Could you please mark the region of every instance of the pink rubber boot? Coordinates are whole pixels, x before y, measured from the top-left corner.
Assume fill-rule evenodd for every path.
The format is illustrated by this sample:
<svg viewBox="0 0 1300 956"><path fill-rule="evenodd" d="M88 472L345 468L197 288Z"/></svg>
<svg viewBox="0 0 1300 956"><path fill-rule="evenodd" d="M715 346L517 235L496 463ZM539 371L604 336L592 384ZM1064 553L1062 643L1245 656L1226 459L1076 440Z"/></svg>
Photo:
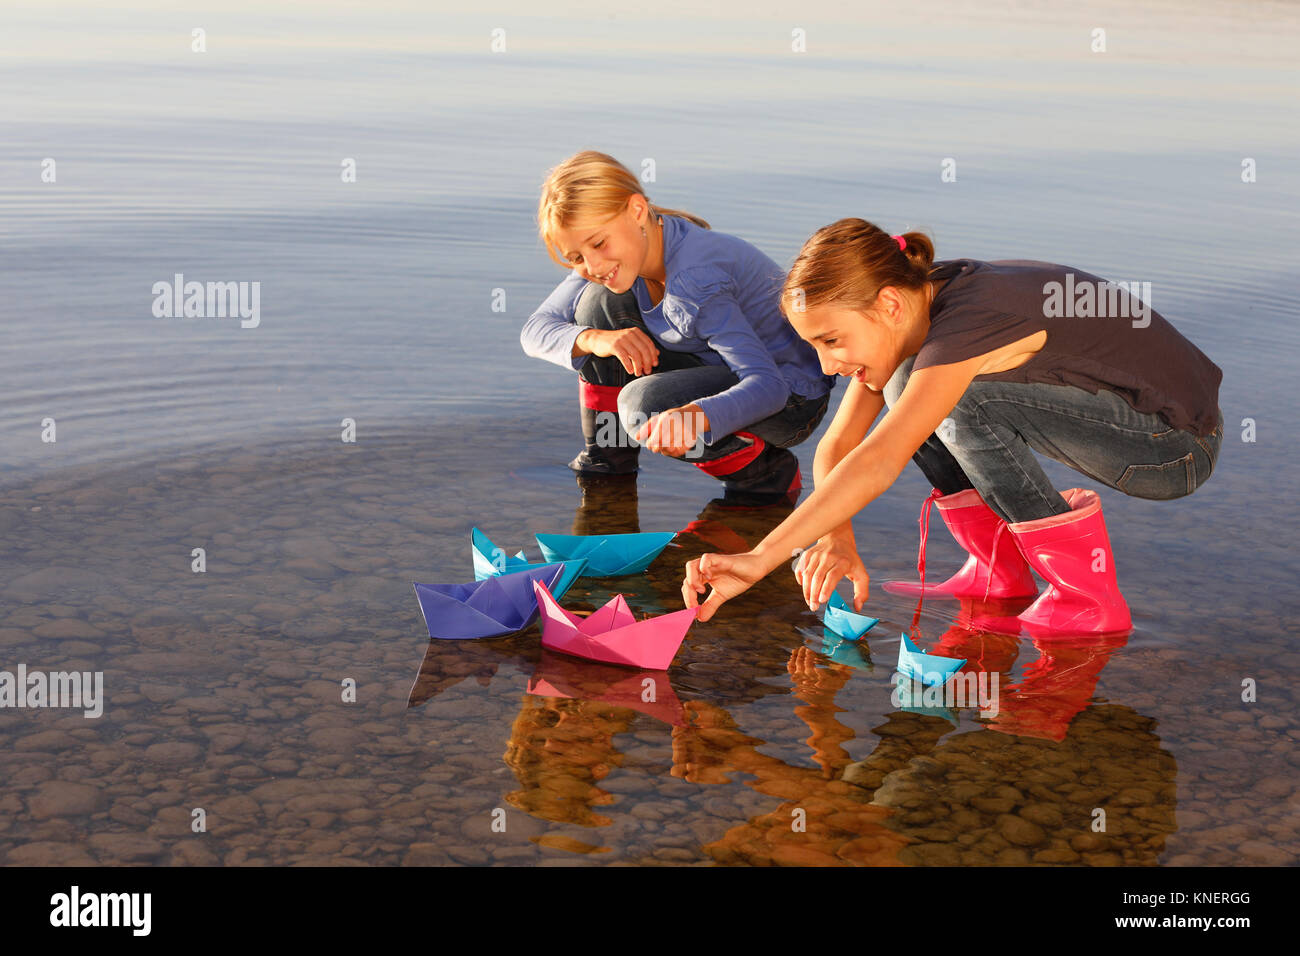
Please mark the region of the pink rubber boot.
<svg viewBox="0 0 1300 956"><path fill-rule="evenodd" d="M1072 510L1066 513L1024 522L1011 523L1007 526L1028 564L1050 584L1034 603L1017 616L1024 628L1032 634L1097 634L1131 630L1131 618L1128 607L1118 587L1111 548L1097 492L1071 488L1061 494Z"/></svg>
<svg viewBox="0 0 1300 956"><path fill-rule="evenodd" d="M920 582L888 581L882 585L887 592L901 595L949 598L1022 598L1034 596L1039 592L1029 566L1010 540L1000 541L1007 525L983 500L976 490L970 489L944 496L936 488L923 504L920 520L921 538L918 560ZM925 583L925 548L928 535L929 507L932 502L937 505L947 527L957 541L969 553L969 558L959 571L943 583Z"/></svg>

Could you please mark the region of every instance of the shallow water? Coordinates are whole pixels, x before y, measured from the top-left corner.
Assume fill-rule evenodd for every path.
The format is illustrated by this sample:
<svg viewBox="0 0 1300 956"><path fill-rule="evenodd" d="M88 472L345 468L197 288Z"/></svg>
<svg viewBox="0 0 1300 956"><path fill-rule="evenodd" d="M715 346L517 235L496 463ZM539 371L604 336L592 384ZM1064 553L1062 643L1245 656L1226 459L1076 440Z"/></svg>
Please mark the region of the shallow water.
<svg viewBox="0 0 1300 956"><path fill-rule="evenodd" d="M0 58L0 114L8 117L0 182L0 669L104 671L104 716L54 710L0 711L0 862L228 863L1218 864L1296 863L1297 651L1292 463L1299 312L1292 291L1298 226L1293 7L1184 4L1133 14L1116 5L989 15L895 11L879 23L833 9L808 20L810 55L791 59L785 14L757 7L741 19L604 23L507 17L513 53L491 59L479 21L412 10L326 27L274 2L205 13L211 49L197 69L187 30L144 6L124 15L92 10L74 27L27 9ZM638 488L581 489L563 464L576 450L572 378L519 352L517 327L558 279L529 225L544 169L585 144L658 164L652 199L695 211L787 263L809 232L842 214L931 229L942 256L1038 257L1153 285L1155 306L1222 367L1226 441L1210 483L1179 502L1145 502L1099 488L1135 632L1125 641L1039 645L952 627L953 605L927 601L919 624L923 645L1000 676L999 712L893 703L890 676L914 605L878 585L914 572L917 510L928 488L915 468L854 521L873 584L866 649L829 644L784 572L691 633L650 703L639 698L644 675L540 653L536 630L493 642L429 643L410 582L467 580L469 527L535 557L534 531L685 530L644 577L576 584L565 606L594 608L621 591L638 612L678 608L681 564L701 552L756 540L784 514L719 510L711 479L647 454ZM153 318L150 286L174 275L262 282L262 324ZM962 554L941 527L930 539L929 568L956 568ZM1109 25L1107 60L1087 54L1088 30ZM1048 461L1058 488L1097 486ZM958 157L958 183L937 182L943 156ZM338 182L343 156L358 158L358 183ZM1258 158L1259 182L1240 182L1241 157ZM39 182L43 156L58 159L58 183ZM357 420L357 444L338 440L342 418ZM44 417L57 419L57 442L40 441ZM1258 682L1258 703L1241 702L1244 679ZM207 833L191 832L193 809L207 811ZM809 476L814 441L798 448Z"/></svg>
<svg viewBox="0 0 1300 956"><path fill-rule="evenodd" d="M645 674L540 652L535 628L517 637L481 642L428 642L410 581L466 577L467 553L470 517L509 549L536 531L678 530L698 522L641 577L616 581L636 610L659 613L679 606L680 563L737 535L751 544L785 513L781 509L729 512L710 502L710 483L652 460L639 488L581 489L553 457L566 435L539 422L517 456L538 464L516 469L449 455L462 430L383 435L359 445L289 444L177 456L143 467L62 472L5 496L4 657L35 669L104 671L106 712L92 721L76 711L9 711L0 728L7 814L0 822L0 851L8 863L580 862L869 863L1273 863L1293 860L1295 738L1294 629L1210 574L1199 590L1210 616L1158 581L1204 576L1215 555L1179 550L1148 511L1112 509L1110 526L1137 629L1127 641L1023 642L950 627L940 601L925 605L921 643L1000 675L999 713L986 723L973 708L905 710L890 703L898 635L911 621L913 603L874 589L866 653L833 660L789 575L775 575L709 625L695 625L649 706L639 697ZM908 573L908 521L887 529L863 522L859 540L882 536L900 556L873 561L875 581ZM581 579L565 606L594 608L613 595L615 582ZM1185 506L1211 527L1225 520L1231 505L1200 493ZM1260 704L1238 702L1241 677L1260 680ZM956 559L954 543L935 544L931 567ZM1094 807L1107 808L1107 833L1089 831ZM207 833L190 832L193 809L206 810ZM206 572L191 571L192 548L206 548ZM356 703L344 703L341 681L356 681ZM791 831L794 810L806 813L806 832ZM496 809L505 811L505 833L491 830Z"/></svg>

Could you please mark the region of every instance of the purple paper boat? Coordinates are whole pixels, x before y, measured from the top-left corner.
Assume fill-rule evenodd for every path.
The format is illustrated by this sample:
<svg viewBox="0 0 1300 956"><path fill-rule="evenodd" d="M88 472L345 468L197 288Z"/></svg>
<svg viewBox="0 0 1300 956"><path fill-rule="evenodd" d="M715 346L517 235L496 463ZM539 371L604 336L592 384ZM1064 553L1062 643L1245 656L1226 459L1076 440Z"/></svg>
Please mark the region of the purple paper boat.
<svg viewBox="0 0 1300 956"><path fill-rule="evenodd" d="M445 640L462 640L501 636L519 631L531 625L540 611L532 585L543 582L553 587L567 571L562 563L534 567L465 584L413 584L431 638Z"/></svg>
<svg viewBox="0 0 1300 956"><path fill-rule="evenodd" d="M561 652L607 663L666 671L698 612L698 606L637 622L621 593L585 619L571 614L563 609L541 580L533 584L541 614L543 646Z"/></svg>

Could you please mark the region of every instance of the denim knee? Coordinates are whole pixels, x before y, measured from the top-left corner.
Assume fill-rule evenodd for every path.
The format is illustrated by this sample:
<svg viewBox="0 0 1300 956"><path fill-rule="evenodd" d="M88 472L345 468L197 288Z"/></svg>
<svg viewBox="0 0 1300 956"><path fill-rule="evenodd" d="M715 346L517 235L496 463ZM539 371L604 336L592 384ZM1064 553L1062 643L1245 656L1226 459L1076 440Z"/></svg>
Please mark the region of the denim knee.
<svg viewBox="0 0 1300 956"><path fill-rule="evenodd" d="M653 408L647 400L646 392L651 376L641 376L623 386L618 395L617 402L619 419L628 434L632 435L654 415L664 410Z"/></svg>
<svg viewBox="0 0 1300 956"><path fill-rule="evenodd" d="M605 308L602 293L607 291L604 287L594 283L588 282L581 293L575 307L575 325L582 327L594 328L602 326L605 321Z"/></svg>
<svg viewBox="0 0 1300 956"><path fill-rule="evenodd" d="M659 401L654 401L652 391L658 383L651 381L655 377L647 375L633 380L621 389L617 400L619 420L627 434L635 440L636 433L655 416L675 406L667 405L662 396ZM690 461L696 461L705 456L707 450L717 446L706 446L702 438L697 437L694 445L680 457Z"/></svg>
<svg viewBox="0 0 1300 956"><path fill-rule="evenodd" d="M640 312L634 294L630 291L618 295L600 283L588 282L581 293L575 307L575 324L580 327L604 329L622 328L632 324L639 324Z"/></svg>

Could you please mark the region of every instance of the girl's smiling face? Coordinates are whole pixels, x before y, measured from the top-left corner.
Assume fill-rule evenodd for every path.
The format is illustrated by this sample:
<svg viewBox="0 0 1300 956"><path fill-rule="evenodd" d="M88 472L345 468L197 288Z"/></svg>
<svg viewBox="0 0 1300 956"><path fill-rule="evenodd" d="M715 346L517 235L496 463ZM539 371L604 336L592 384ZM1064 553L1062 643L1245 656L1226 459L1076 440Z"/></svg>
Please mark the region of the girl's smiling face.
<svg viewBox="0 0 1300 956"><path fill-rule="evenodd" d="M790 318L795 331L816 349L824 373L851 377L875 391L881 391L905 356L903 352L904 338L901 327L886 316L882 319L873 313L825 305L811 308L804 312L792 312Z"/></svg>
<svg viewBox="0 0 1300 956"><path fill-rule="evenodd" d="M849 376L874 391L880 392L902 362L920 349L928 333L930 304L935 290L932 283L919 290L902 289L892 286L883 286L867 309L851 308L831 302L810 307L803 311L789 310L788 317L796 333L816 348L824 374Z"/></svg>
<svg viewBox="0 0 1300 956"><path fill-rule="evenodd" d="M643 203L636 205L634 196L624 211L605 221L587 221L556 229L554 235L555 242L564 257L576 271L589 281L601 283L617 294L628 291L642 270L648 251L648 240L642 233L642 222L649 208ZM638 210L642 218L638 221Z"/></svg>

